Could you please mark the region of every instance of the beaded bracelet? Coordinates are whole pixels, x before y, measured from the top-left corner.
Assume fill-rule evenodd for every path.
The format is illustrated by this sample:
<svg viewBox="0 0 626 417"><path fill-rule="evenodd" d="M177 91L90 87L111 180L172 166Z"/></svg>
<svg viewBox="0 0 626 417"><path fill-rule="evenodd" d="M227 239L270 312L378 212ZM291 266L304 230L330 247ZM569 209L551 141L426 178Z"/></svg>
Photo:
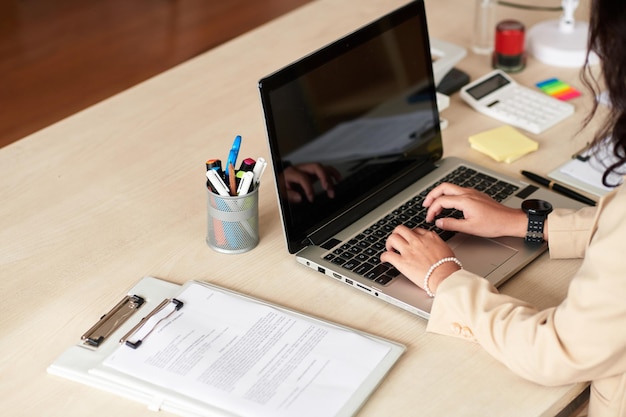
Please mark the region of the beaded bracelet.
<svg viewBox="0 0 626 417"><path fill-rule="evenodd" d="M457 264L460 268L464 268L463 267L460 261L455 257L447 257L441 259L431 266L425 275L423 283L423 287L428 296L434 297L435 295L430 289L428 284L430 277L436 268L447 262L453 262Z"/></svg>

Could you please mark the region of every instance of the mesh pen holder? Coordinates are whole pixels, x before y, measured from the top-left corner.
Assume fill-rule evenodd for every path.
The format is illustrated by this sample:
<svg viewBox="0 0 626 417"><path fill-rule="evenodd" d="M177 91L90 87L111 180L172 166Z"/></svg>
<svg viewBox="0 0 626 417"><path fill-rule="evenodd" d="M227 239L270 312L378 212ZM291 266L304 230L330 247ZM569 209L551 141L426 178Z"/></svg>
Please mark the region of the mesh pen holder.
<svg viewBox="0 0 626 417"><path fill-rule="evenodd" d="M206 242L213 249L219 252L231 254L244 253L254 248L259 243L258 220L258 186L253 191L243 196L220 196L208 190L208 217Z"/></svg>

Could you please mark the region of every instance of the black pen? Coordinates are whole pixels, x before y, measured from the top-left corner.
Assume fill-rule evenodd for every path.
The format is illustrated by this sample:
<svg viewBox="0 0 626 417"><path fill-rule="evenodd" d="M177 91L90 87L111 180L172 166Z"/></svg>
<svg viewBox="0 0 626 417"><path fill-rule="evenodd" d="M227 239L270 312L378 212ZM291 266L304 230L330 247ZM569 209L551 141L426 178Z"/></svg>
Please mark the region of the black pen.
<svg viewBox="0 0 626 417"><path fill-rule="evenodd" d="M595 201L577 192L563 186L553 181L530 172L522 170L521 173L526 177L561 194L580 202L592 206L596 205Z"/></svg>

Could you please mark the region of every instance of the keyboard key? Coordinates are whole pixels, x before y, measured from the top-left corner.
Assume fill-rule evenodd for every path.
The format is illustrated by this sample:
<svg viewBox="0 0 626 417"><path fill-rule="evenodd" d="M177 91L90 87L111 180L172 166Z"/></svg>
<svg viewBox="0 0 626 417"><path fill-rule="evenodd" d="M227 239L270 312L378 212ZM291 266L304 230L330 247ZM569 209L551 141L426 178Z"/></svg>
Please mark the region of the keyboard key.
<svg viewBox="0 0 626 417"><path fill-rule="evenodd" d="M378 277L379 278L375 279L375 282L381 284L381 285L385 285L390 282L393 278L393 277L386 275L382 275L384 276Z"/></svg>
<svg viewBox="0 0 626 417"><path fill-rule="evenodd" d="M351 270L355 268L361 264L360 262L353 259L349 260L342 265L342 267L346 269Z"/></svg>
<svg viewBox="0 0 626 417"><path fill-rule="evenodd" d="M360 275L363 275L368 271L373 268L374 268L374 265L367 263L363 263L353 270L355 271L354 272Z"/></svg>
<svg viewBox="0 0 626 417"><path fill-rule="evenodd" d="M386 264L380 264L368 272L364 275L365 278L374 280L375 279L379 276L388 271L391 268Z"/></svg>

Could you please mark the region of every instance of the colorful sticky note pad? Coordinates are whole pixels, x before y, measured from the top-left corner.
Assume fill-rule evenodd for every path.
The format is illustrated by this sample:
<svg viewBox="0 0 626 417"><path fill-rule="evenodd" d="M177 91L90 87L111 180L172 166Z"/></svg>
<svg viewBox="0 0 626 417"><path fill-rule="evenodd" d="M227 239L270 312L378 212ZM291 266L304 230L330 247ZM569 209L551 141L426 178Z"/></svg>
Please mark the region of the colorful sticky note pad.
<svg viewBox="0 0 626 417"><path fill-rule="evenodd" d="M566 83L556 78L552 78L540 82L535 85L545 93L551 96L560 100L565 101L577 97L581 95L579 91L575 89Z"/></svg>

